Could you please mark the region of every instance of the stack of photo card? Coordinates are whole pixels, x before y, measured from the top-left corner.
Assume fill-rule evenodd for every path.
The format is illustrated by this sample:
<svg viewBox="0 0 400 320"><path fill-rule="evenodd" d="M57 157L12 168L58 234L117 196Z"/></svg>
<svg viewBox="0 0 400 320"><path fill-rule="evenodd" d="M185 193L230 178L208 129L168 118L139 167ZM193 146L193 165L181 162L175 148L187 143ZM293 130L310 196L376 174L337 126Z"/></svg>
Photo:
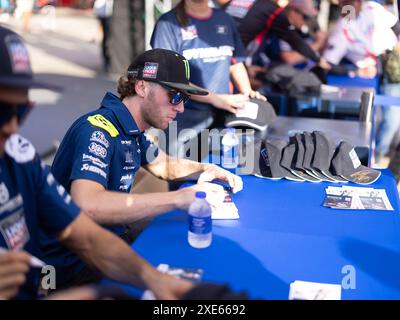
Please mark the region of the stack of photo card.
<svg viewBox="0 0 400 320"><path fill-rule="evenodd" d="M296 280L290 284L289 300L341 300L341 285L337 284L331 284L314 282L302 281Z"/></svg>
<svg viewBox="0 0 400 320"><path fill-rule="evenodd" d="M204 271L205 270L198 268L194 268L180 267L172 266L168 264L159 264L157 268L160 272L165 273L172 276L189 281L195 284L201 283ZM149 290L145 290L140 300L157 300L153 292Z"/></svg>
<svg viewBox="0 0 400 320"><path fill-rule="evenodd" d="M326 195L323 205L324 206L336 209L345 209L376 210L394 210L387 196L385 189L378 189L346 186L338 187L329 186L329 187L325 189Z"/></svg>

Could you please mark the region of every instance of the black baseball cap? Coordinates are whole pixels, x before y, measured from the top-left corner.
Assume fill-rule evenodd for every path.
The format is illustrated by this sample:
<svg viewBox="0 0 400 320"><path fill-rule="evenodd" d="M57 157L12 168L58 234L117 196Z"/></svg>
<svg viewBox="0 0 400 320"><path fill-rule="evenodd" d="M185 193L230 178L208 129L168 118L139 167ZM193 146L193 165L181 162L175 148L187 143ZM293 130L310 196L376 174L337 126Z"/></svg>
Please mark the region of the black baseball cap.
<svg viewBox="0 0 400 320"><path fill-rule="evenodd" d="M342 182L344 183L348 181L340 176L336 175L332 172L330 170L331 165L331 161L335 153L336 149L336 144L328 135L323 132L319 131L315 131L312 133L314 140L314 145L315 149L314 156L311 166L315 169L319 171L333 182Z"/></svg>
<svg viewBox="0 0 400 320"><path fill-rule="evenodd" d="M260 142L259 155L259 167L256 167L255 176L261 177L270 179L277 180L284 178L294 181L303 181L305 180L294 175L288 170L280 165L283 150L287 143L282 140L274 139L276 140L264 140Z"/></svg>
<svg viewBox="0 0 400 320"><path fill-rule="evenodd" d="M308 172L313 174L312 175L318 178L323 181L333 182L337 182L336 180L329 178L320 172L319 170L312 167L312 164L315 152L315 143L313 135L309 132L304 132L303 135L303 141L305 149L305 151L303 165L304 169Z"/></svg>
<svg viewBox="0 0 400 320"><path fill-rule="evenodd" d="M0 26L0 86L14 88L40 88L54 90L60 90L59 87L41 82L36 80L33 75L30 62L29 54L24 43L19 35L12 31L4 27Z"/></svg>
<svg viewBox="0 0 400 320"><path fill-rule="evenodd" d="M303 132L302 137L302 141L304 145L304 151L303 168L310 174L311 174L322 181L332 181L324 175L316 170L312 168L311 164L315 153L314 140L310 132Z"/></svg>
<svg viewBox="0 0 400 320"><path fill-rule="evenodd" d="M149 81L159 83L187 94L200 95L208 95L207 91L199 87L189 84L190 74L190 67L188 62L185 57L173 51L165 49L158 48L146 51L136 58L129 67L127 73L128 79L133 79Z"/></svg>
<svg viewBox="0 0 400 320"><path fill-rule="evenodd" d="M304 170L300 169L296 169L295 164L295 160L296 146L291 137L291 141L283 150L283 152L281 160L281 165L288 170L290 170L292 174L293 174L304 180L311 182L320 182L321 180L307 174Z"/></svg>
<svg viewBox="0 0 400 320"><path fill-rule="evenodd" d="M298 169L305 171L307 174L321 181L323 180L311 170L310 169L310 165L306 165L311 163L311 159L309 163L307 158L305 162L306 151L305 149L304 134L297 133L292 139L294 142L296 146L296 151L294 156L295 162L295 168Z"/></svg>
<svg viewBox="0 0 400 320"><path fill-rule="evenodd" d="M358 184L367 185L372 183L376 181L380 176L381 172L362 165L353 146L346 142L342 141L337 148L334 158L332 160L332 167L336 175L339 175L347 180Z"/></svg>
<svg viewBox="0 0 400 320"><path fill-rule="evenodd" d="M238 109L238 112L235 114L229 113L225 120L225 127L240 127L251 128L256 130L263 131L267 129L268 125L275 121L276 117L275 111L273 107L269 102L253 98L246 102L243 109Z"/></svg>

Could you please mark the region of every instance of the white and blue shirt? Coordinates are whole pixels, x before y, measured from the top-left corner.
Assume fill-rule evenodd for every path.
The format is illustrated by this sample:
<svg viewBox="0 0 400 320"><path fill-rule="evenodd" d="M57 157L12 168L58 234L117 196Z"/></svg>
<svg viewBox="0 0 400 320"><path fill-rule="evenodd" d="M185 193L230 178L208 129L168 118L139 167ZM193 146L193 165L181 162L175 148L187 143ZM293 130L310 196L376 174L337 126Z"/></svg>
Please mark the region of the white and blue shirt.
<svg viewBox="0 0 400 320"><path fill-rule="evenodd" d="M181 54L189 61L191 73L190 76L190 82L215 93L222 94L230 93L230 65L245 61L245 51L233 19L226 13L219 9L212 9L212 13L210 17L206 18L197 18L192 16L188 16L189 23L187 27L182 27L177 20L175 9L162 15L157 22L152 35L151 44L152 48L162 48L172 50ZM184 107L197 109L212 108L211 106L191 100Z"/></svg>
<svg viewBox="0 0 400 320"><path fill-rule="evenodd" d="M58 181L69 191L73 180L80 179L90 180L99 183L107 190L129 193L133 184L136 175L140 167L149 163L158 155L158 148L145 138L144 133L140 131L127 107L113 93L107 93L104 98L99 109L84 115L75 121L67 132L56 154L51 170ZM45 237L42 244L46 247L46 262L53 264L58 272L64 276L58 278L58 282L63 284L69 281L68 277L76 275L84 266L77 256L65 248L58 242ZM106 227L119 236L126 230L124 225Z"/></svg>

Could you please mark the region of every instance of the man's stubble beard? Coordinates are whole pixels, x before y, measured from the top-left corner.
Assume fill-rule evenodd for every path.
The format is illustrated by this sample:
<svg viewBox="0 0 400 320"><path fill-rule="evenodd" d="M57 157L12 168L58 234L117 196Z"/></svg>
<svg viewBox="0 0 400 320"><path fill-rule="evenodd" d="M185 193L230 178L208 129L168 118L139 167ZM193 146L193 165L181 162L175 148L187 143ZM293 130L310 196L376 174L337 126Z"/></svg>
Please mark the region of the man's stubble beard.
<svg viewBox="0 0 400 320"><path fill-rule="evenodd" d="M157 119L157 115L154 116L152 113L154 110L156 103L154 97L154 90L151 89L149 96L149 101L144 104L141 110L142 110L142 116L144 121L151 127L153 127L159 129L164 129L166 128L161 128L160 124L154 119Z"/></svg>

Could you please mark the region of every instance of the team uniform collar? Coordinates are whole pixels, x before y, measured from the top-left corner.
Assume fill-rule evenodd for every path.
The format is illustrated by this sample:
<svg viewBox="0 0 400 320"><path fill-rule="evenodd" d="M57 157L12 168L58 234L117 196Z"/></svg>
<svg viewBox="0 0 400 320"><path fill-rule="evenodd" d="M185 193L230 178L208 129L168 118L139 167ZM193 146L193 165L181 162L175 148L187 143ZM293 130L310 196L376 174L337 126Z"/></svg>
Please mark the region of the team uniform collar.
<svg viewBox="0 0 400 320"><path fill-rule="evenodd" d="M138 135L142 133L138 127L134 119L131 114L128 110L126 106L123 104L119 98L110 92L107 92L102 101L100 105L104 108L110 109L114 114L123 130L124 130L125 134L130 135Z"/></svg>

